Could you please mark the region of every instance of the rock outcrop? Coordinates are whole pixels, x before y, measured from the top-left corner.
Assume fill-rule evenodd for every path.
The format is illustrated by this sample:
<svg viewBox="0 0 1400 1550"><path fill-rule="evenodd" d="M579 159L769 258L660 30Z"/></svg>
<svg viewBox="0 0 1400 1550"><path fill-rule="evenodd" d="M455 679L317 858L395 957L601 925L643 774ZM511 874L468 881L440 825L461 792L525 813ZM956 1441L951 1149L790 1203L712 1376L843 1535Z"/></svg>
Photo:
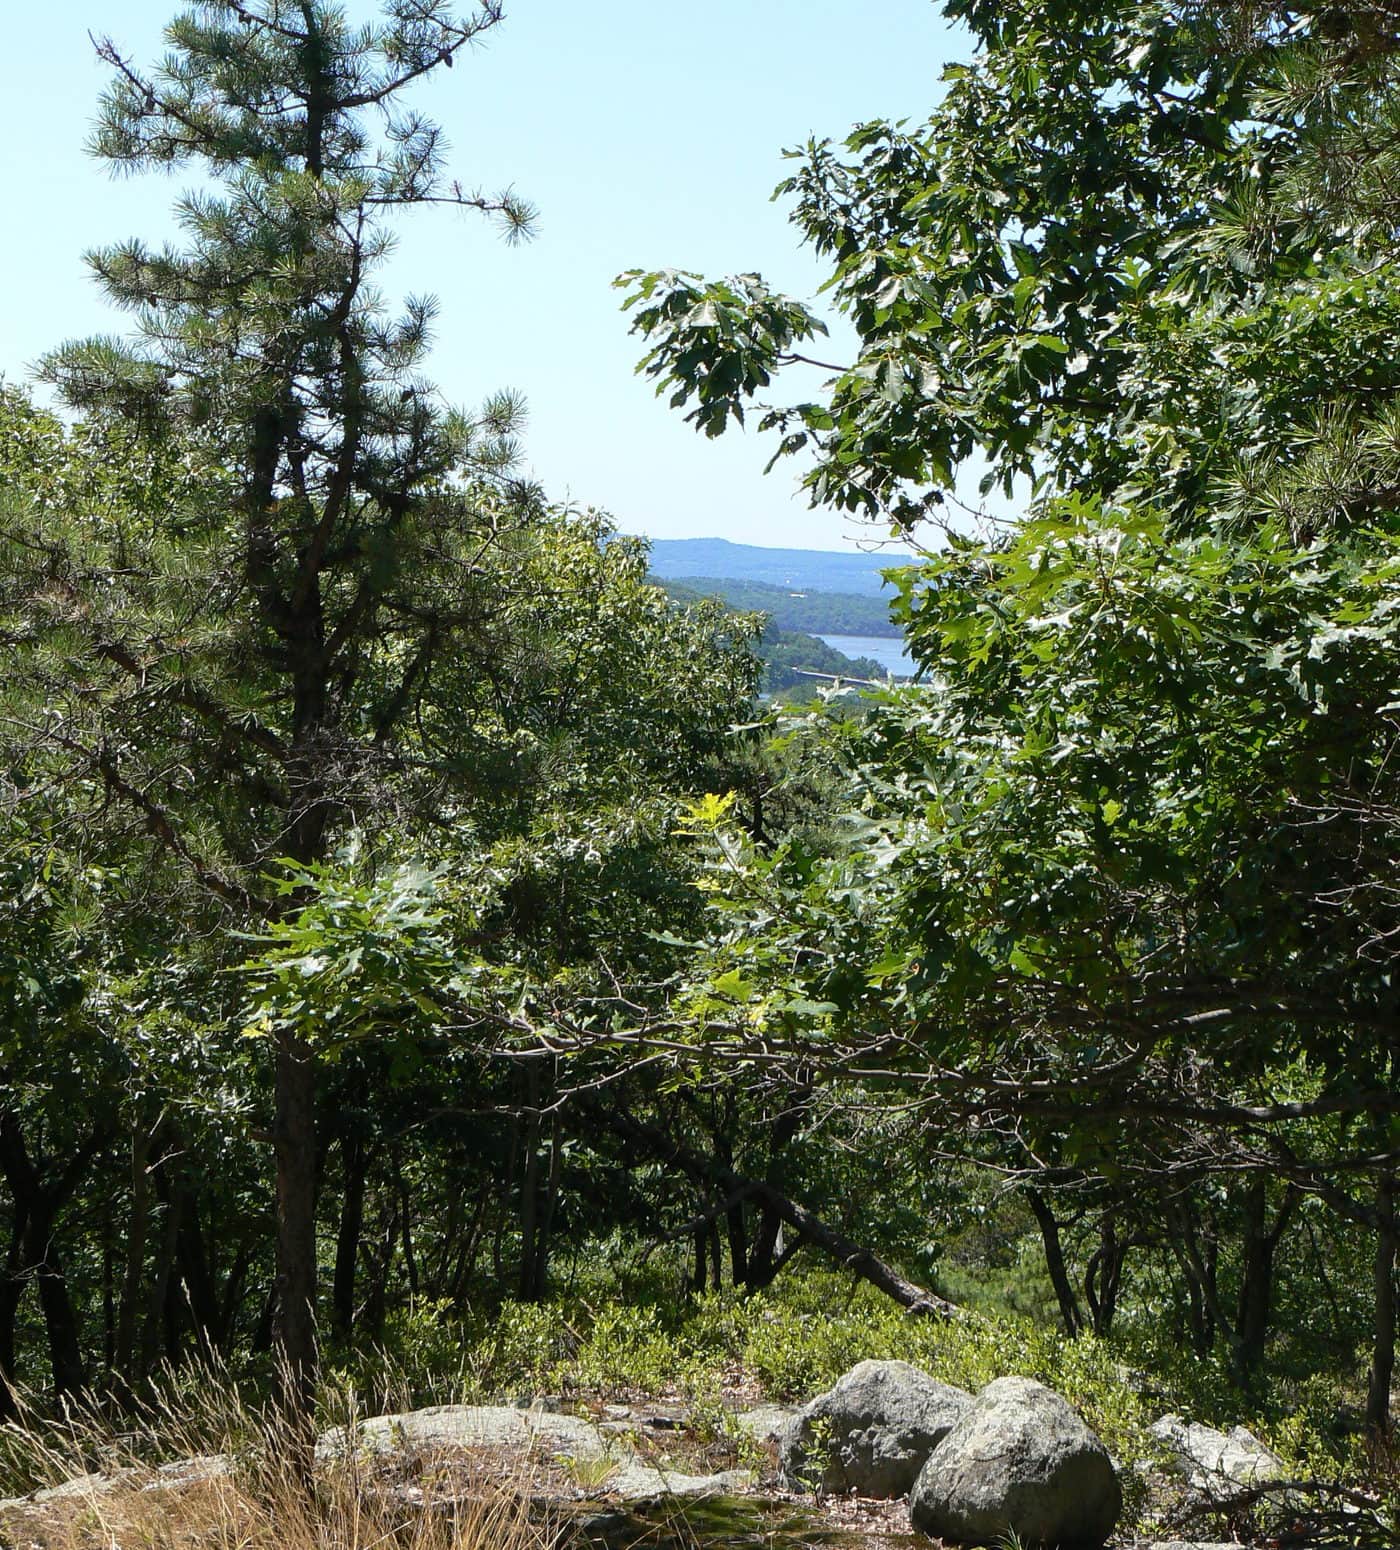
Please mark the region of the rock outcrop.
<svg viewBox="0 0 1400 1550"><path fill-rule="evenodd" d="M1284 1463L1252 1433L1240 1425L1226 1433L1171 1413L1156 1421L1149 1430L1167 1454L1172 1466L1192 1490L1213 1499L1237 1494L1239 1490L1283 1477Z"/></svg>
<svg viewBox="0 0 1400 1550"><path fill-rule="evenodd" d="M606 1433L591 1418L534 1407L492 1406L447 1406L365 1419L348 1433L340 1427L322 1436L317 1447L317 1459L323 1463L352 1451L373 1454L400 1452L437 1456L467 1449L486 1449L519 1454L536 1451L572 1469L580 1495L636 1502L671 1496L723 1495L742 1490L754 1481L750 1470L730 1470L701 1476L676 1471L642 1460L621 1437Z"/></svg>
<svg viewBox="0 0 1400 1550"><path fill-rule="evenodd" d="M989 1383L928 1458L910 1496L911 1522L918 1531L954 1544L986 1545L1013 1533L1026 1546L1057 1547L1061 1550L1098 1550L1113 1532L1122 1505L1117 1473L1102 1443L1058 1394L1030 1379L1009 1377Z"/></svg>

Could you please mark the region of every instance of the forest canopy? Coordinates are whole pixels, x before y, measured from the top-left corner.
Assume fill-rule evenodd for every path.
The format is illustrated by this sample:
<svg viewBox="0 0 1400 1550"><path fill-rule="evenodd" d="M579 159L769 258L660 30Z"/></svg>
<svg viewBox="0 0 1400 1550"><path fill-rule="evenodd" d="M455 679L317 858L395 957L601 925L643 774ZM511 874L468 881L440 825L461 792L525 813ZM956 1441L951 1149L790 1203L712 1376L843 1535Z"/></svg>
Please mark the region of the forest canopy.
<svg viewBox="0 0 1400 1550"><path fill-rule="evenodd" d="M110 77L91 148L122 170L188 172L176 244L98 247L87 264L132 334L53 344L33 386L0 389L0 1006L0 1413L97 1391L135 1407L164 1372L215 1362L308 1421L327 1367L369 1376L387 1350L415 1376L449 1345L497 1355L484 1390L560 1373L640 1286L658 1303L656 1342L712 1315L781 1396L825 1367L770 1300L826 1264L919 1319L1033 1353L1127 1449L1148 1446L1111 1373L1145 1367L1159 1391L1272 1425L1298 1468L1363 1483L1369 1524L1390 1500L1400 1142L1400 765L1400 288L1392 166L1400 152L1400 19L1392 7L1060 0L944 0L975 42L925 123L875 121L795 149L779 197L829 274L819 310L757 276L638 270L619 279L646 375L707 436L748 425L801 464L811 500L918 539L925 558L900 572L893 616L919 669L915 681L783 708L763 700L763 661L814 647L763 635L763 618L649 579L647 547L527 479L517 396L446 409L424 373L436 301L387 302L379 276L405 211L443 204L528 241L532 207L459 182L414 91L504 21L500 5L388 0L363 27L323 0L205 0L174 19L154 67L100 43ZM974 462L1009 516L965 508L958 474ZM856 348L844 364L824 359L832 314ZM760 1308L794 1346L763 1347Z"/></svg>

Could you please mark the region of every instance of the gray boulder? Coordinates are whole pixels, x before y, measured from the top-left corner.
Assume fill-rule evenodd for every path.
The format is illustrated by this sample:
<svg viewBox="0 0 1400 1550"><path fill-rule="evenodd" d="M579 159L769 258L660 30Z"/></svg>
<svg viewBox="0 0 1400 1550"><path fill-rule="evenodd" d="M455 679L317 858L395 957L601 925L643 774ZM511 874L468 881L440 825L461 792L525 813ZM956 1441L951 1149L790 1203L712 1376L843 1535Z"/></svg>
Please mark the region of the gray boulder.
<svg viewBox="0 0 1400 1550"><path fill-rule="evenodd" d="M1283 1462L1246 1428L1237 1425L1228 1434L1174 1414L1163 1416L1148 1429L1167 1454L1173 1467L1193 1491L1209 1498L1223 1498L1238 1494L1238 1490L1281 1478L1285 1472Z"/></svg>
<svg viewBox="0 0 1400 1550"><path fill-rule="evenodd" d="M951 1543L982 1546L1013 1533L1028 1546L1059 1547L1063 1550L1097 1550L1113 1532L1121 1507L1121 1490L1115 1469L1102 1443L1058 1394L1030 1379L1011 1377L990 1382L927 1460L910 1497L911 1522L916 1530Z"/></svg>
<svg viewBox="0 0 1400 1550"><path fill-rule="evenodd" d="M777 1435L780 1467L784 1481L791 1487L890 1498L907 1494L927 1457L972 1403L971 1396L932 1377L904 1361L863 1361L843 1376L832 1389L806 1404L781 1427Z"/></svg>

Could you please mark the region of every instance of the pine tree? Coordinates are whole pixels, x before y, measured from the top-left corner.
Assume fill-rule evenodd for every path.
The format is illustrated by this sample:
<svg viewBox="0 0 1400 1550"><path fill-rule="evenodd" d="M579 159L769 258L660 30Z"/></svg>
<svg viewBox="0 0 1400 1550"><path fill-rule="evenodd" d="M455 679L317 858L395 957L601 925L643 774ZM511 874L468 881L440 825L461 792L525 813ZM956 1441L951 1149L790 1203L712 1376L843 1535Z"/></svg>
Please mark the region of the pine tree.
<svg viewBox="0 0 1400 1550"><path fill-rule="evenodd" d="M204 181L177 204L184 243L155 250L136 240L92 252L87 260L107 295L136 318L135 342L99 339L63 346L44 362L44 374L87 419L85 434L143 468L128 491L142 520L103 529L100 491L79 491L80 532L35 548L50 616L70 664L51 682L44 736L73 774L125 806L233 921L266 921L288 907L260 876L270 857L319 863L349 822L398 799L413 781L403 737L436 659L485 621L478 562L483 547L501 543L536 497L510 477L520 404L502 396L475 417L442 410L420 372L435 306L416 299L392 317L375 287L398 210L433 203L474 210L498 221L510 241L529 233L531 209L509 192L490 198L446 178L440 127L401 102L413 82L453 63L503 17L499 0L458 18L443 0L389 0L377 22L355 26L331 0L202 0L170 23L164 61L145 72L104 39L97 49L113 72L91 148L119 171L192 166ZM290 1402L307 1411L316 1374L315 1075L311 1049L286 1032L276 1047L277 1345Z"/></svg>

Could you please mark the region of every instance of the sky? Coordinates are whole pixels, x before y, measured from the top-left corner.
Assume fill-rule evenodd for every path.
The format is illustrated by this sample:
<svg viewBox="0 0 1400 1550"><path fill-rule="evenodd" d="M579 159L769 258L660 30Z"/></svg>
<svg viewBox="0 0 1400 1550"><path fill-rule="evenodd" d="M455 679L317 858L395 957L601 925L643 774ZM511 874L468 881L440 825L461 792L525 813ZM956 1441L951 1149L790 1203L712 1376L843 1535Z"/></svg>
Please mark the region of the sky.
<svg viewBox="0 0 1400 1550"><path fill-rule="evenodd" d="M868 547L884 533L835 513L810 510L791 462L762 475L772 446L757 434L701 438L633 370L641 352L610 281L626 268L684 267L715 276L758 269L775 286L811 301L825 274L769 195L787 169L781 152L815 135L839 138L854 124L874 117L924 119L939 98L942 65L967 55L968 45L928 0L614 0L602 7L571 0L507 0L506 21L452 71L439 71L414 99L446 127L453 174L488 193L510 185L540 209L535 241L509 248L481 218L439 208L410 216L383 282L388 295L433 293L441 305L429 373L451 401L470 407L501 387L520 390L529 405L525 460L554 498L609 510L622 530L660 537L718 536L753 544L829 549ZM81 261L84 249L133 235L159 242L172 231L168 211L189 173L115 179L83 150L105 76L87 32L106 32L136 62L152 61L177 0L49 0L8 17L6 91L0 99L0 174L9 199L11 239L0 245L0 377L23 382L34 359L66 338L122 331L124 317L106 306ZM370 0L348 0L351 15L371 15Z"/></svg>

